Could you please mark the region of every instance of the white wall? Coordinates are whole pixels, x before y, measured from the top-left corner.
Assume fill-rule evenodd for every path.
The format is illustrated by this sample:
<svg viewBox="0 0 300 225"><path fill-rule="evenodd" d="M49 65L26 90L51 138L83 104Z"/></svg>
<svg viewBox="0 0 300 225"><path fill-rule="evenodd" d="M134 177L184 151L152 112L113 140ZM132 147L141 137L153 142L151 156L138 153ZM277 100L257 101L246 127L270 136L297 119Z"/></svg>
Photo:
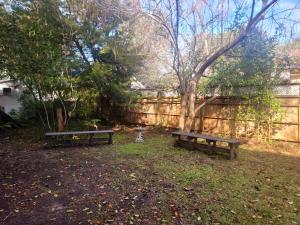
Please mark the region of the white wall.
<svg viewBox="0 0 300 225"><path fill-rule="evenodd" d="M13 109L17 111L19 111L19 110L21 106L20 102L18 100L21 94L21 89L17 88L14 88L14 87L13 83L9 82L0 83L0 106L3 107L4 107L4 111L7 113L10 113ZM11 88L11 95L9 96L3 95L3 88Z"/></svg>

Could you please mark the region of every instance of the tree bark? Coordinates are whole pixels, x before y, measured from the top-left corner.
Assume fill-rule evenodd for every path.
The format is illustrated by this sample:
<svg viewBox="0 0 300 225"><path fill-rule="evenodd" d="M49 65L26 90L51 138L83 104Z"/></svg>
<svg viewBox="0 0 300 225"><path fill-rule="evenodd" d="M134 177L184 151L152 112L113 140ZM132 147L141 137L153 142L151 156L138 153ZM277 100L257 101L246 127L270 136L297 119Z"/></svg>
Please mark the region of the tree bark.
<svg viewBox="0 0 300 225"><path fill-rule="evenodd" d="M56 112L57 118L57 131L60 132L64 131L64 120L62 110L62 108L57 108Z"/></svg>
<svg viewBox="0 0 300 225"><path fill-rule="evenodd" d="M196 89L197 83L194 79L190 81L188 92L188 116L185 124L184 131L189 132L191 131L195 117L195 109L196 93Z"/></svg>
<svg viewBox="0 0 300 225"><path fill-rule="evenodd" d="M218 98L218 96L213 96L210 98L206 100L205 101L205 96L203 96L204 100L204 102L198 106L197 107L195 110L195 114L198 114L201 109L208 104Z"/></svg>
<svg viewBox="0 0 300 225"><path fill-rule="evenodd" d="M68 117L68 113L63 99L60 92L57 93L57 94L61 103L62 107L63 107L64 117L63 116L64 120L64 126L66 126Z"/></svg>
<svg viewBox="0 0 300 225"><path fill-rule="evenodd" d="M53 129L52 128L50 124L49 117L46 105L43 99L43 97L41 93L40 88L37 88L38 95L41 103L42 103L45 114L48 127L49 130Z"/></svg>
<svg viewBox="0 0 300 225"><path fill-rule="evenodd" d="M69 123L70 118L71 120L72 115L75 110L77 106L77 102L79 101L79 97L75 102L73 107L71 111L69 113L67 120L65 124L65 128L67 128Z"/></svg>
<svg viewBox="0 0 300 225"><path fill-rule="evenodd" d="M182 132L184 130L185 124L186 114L188 95L189 94L185 93L181 95L181 104L180 113L179 124L179 128Z"/></svg>

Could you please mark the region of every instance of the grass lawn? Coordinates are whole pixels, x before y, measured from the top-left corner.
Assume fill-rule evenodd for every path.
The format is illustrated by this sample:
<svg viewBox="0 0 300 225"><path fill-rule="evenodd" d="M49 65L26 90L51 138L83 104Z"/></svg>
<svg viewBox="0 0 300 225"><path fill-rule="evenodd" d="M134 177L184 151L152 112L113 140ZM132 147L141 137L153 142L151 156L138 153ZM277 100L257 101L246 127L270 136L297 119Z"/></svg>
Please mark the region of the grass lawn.
<svg viewBox="0 0 300 225"><path fill-rule="evenodd" d="M135 132L121 132L114 134L114 145L105 145L89 147L42 149L43 142L36 139L30 131L20 131L16 135L8 138L4 135L0 140L0 224L190 224L284 224L300 224L300 145L296 144L274 142L270 144L246 144L241 146L239 158L231 161L217 155L210 156L200 152L173 147L170 135L152 131L145 134L145 143L134 143Z"/></svg>

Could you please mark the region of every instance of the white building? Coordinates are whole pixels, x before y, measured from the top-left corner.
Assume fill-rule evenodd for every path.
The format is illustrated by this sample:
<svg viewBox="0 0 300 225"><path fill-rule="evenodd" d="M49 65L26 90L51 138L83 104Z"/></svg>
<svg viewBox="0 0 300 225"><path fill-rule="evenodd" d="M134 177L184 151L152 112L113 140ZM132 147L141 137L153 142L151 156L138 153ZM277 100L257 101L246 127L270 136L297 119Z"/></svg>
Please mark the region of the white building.
<svg viewBox="0 0 300 225"><path fill-rule="evenodd" d="M0 110L1 110L8 114L13 110L19 111L19 110L21 106L20 102L18 101L21 95L22 91L22 90L19 85L17 85L10 80L0 80Z"/></svg>

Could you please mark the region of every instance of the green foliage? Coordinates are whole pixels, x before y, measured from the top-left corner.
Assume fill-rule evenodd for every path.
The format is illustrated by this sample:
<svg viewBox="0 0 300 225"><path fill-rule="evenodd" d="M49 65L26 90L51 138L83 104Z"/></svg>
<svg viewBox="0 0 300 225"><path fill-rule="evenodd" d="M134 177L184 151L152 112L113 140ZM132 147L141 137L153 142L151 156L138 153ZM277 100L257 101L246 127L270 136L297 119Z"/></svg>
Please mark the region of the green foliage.
<svg viewBox="0 0 300 225"><path fill-rule="evenodd" d="M66 30L64 22L61 19L61 14L59 10L59 1L52 1L47 0L43 1L30 1L32 2L17 1L10 4L11 11L1 6L0 27L1 32L0 45L0 54L1 58L0 65L3 74L26 88L26 92L23 96L25 106L28 100L34 102L33 107L29 108L37 110L40 117L49 129L53 129L54 117L48 109L54 107L55 101L59 101L63 104L66 99L74 97L74 93L71 89L77 81L76 78L70 77L70 70L69 66L74 63L74 59L71 60L72 53L66 51L70 41L70 33ZM31 99L25 100L26 97Z"/></svg>
<svg viewBox="0 0 300 225"><path fill-rule="evenodd" d="M90 119L85 121L84 120L84 125L89 129L94 129L98 130L98 124L102 121L99 119Z"/></svg>
<svg viewBox="0 0 300 225"><path fill-rule="evenodd" d="M224 96L229 96L231 95L244 97L247 96L253 96L263 92L271 90L279 80L279 74L281 71L276 70L274 62L276 40L268 37L264 33L257 31L253 31L253 33L239 45L233 49L226 55L220 58L213 68L214 76L207 83L206 89L217 87L219 87L221 92Z"/></svg>
<svg viewBox="0 0 300 225"><path fill-rule="evenodd" d="M21 107L18 113L17 118L20 121L22 121L22 123L29 124L38 122L40 118L39 115L40 112L43 112L43 108L42 104L38 101L35 101L32 96L30 92L28 90L24 90L19 100L21 103Z"/></svg>
<svg viewBox="0 0 300 225"><path fill-rule="evenodd" d="M12 127L12 124L9 122L4 122L0 121L0 130L10 128Z"/></svg>
<svg viewBox="0 0 300 225"><path fill-rule="evenodd" d="M280 81L279 76L280 71L275 66L274 60L276 40L274 38L270 38L265 34L256 30L238 46L232 50L225 56L221 57L215 65L213 69L214 75L211 79L207 79L200 88L200 91L207 93L217 88L223 96L233 96L241 103L235 116L236 120L245 121L245 125L249 120L254 121L254 132L257 137L270 137L273 123L281 119L281 114L280 105L273 92L274 86Z"/></svg>
<svg viewBox="0 0 300 225"><path fill-rule="evenodd" d="M117 14L110 9L100 8L96 0L82 6L81 1L64 2L59 0L29 1L20 1L11 2L5 6L0 4L0 74L13 80L24 86L26 90L22 98L23 106L23 116L27 114L39 117L48 129L54 129L56 117L56 108L62 108L66 126L74 111L79 118L87 118L101 113L102 117L109 119L114 107L121 106L129 103L134 97L128 90L130 79L135 72L140 58L137 54L137 49L131 48L131 36L126 28L126 16ZM80 13L75 9L86 7L82 11L89 12L85 14ZM33 107L27 107L30 101ZM118 4L117 0L114 5Z"/></svg>
<svg viewBox="0 0 300 225"><path fill-rule="evenodd" d="M133 93L128 91L130 86L130 79L134 74L138 65L139 65L140 57L135 53L137 49L131 49L128 39L128 34L120 32L114 37L109 37L106 42L102 43L103 48L95 56L95 52L93 57L101 59L92 64L87 72L82 75L82 86L89 90L93 90L97 98L96 100L100 109L102 116L106 119L110 119L114 116L113 112L122 106L130 104L137 96Z"/></svg>
<svg viewBox="0 0 300 225"><path fill-rule="evenodd" d="M273 95L275 94L271 91L265 91L251 98L243 98L248 103L245 105L240 105L238 111L236 119L240 121L240 125L244 127L248 125L249 121L254 121L254 129L251 135L255 135L258 138L270 138L272 134L271 134L274 122L280 122L284 113L280 106L278 99Z"/></svg>

